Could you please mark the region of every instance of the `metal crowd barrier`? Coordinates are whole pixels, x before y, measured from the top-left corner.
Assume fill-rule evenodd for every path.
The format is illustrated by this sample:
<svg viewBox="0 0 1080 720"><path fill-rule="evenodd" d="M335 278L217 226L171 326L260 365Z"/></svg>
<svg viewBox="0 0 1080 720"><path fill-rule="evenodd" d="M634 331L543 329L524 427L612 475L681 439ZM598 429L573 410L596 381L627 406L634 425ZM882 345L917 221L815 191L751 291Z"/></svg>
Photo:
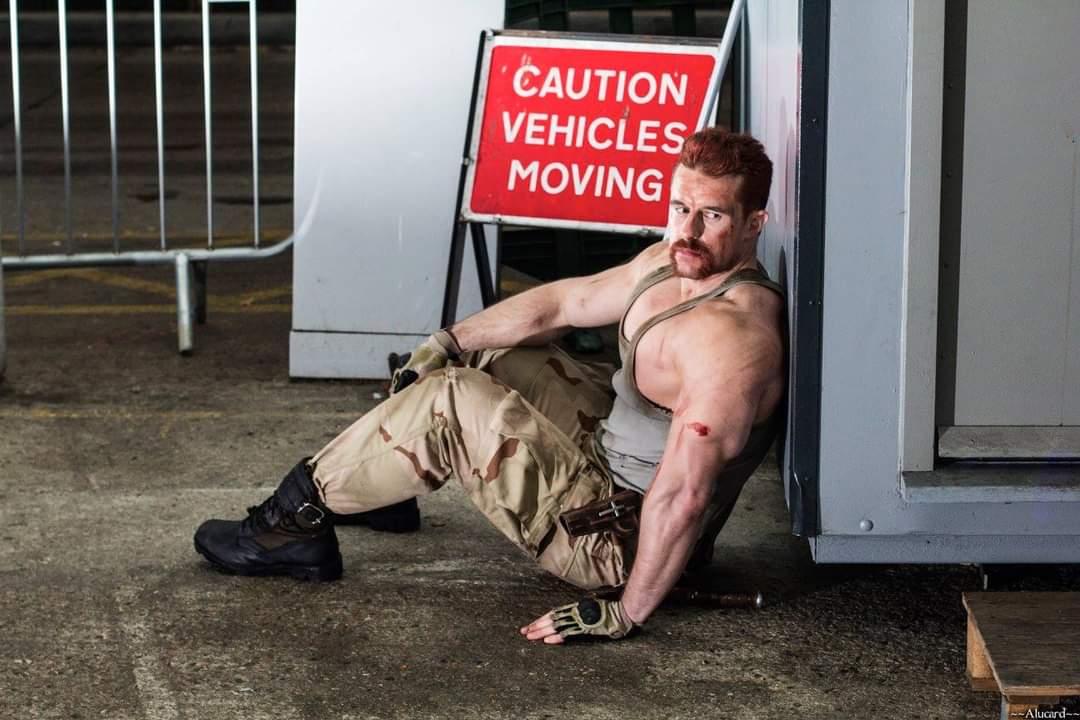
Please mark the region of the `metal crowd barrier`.
<svg viewBox="0 0 1080 720"><path fill-rule="evenodd" d="M254 260L274 256L292 246L296 233L266 248L260 245L259 154L256 7L256 0L202 0L202 55L204 102L207 208L207 243L205 248L170 248L165 223L164 130L162 67L162 0L153 0L156 124L160 247L156 250L123 250L119 241L118 200L117 127L114 0L105 0L111 176L112 252L78 252L74 244L71 217L71 159L69 123L68 54L66 0L58 0L60 74L64 167L64 216L65 238L64 252L59 254L27 254L23 178L18 23L18 0L9 0L9 13L14 121L14 154L16 175L17 255L0 258L4 269L34 269L68 267L173 264L176 270L178 348L183 355L193 350L193 324L205 322L206 305L205 266L210 261ZM209 21L210 4L246 3L248 7L250 47L253 199L254 223L252 244L244 247L215 248L213 238L213 200L210 43ZM6 357L3 322L3 285L0 277L0 377L3 372Z"/></svg>

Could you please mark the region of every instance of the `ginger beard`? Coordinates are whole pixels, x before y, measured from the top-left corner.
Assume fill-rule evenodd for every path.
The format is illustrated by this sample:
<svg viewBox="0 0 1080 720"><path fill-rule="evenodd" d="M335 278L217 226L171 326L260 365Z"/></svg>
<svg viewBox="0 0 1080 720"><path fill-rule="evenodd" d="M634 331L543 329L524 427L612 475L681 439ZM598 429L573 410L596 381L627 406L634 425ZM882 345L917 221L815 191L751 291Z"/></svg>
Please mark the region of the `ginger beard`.
<svg viewBox="0 0 1080 720"><path fill-rule="evenodd" d="M711 275L718 271L714 259L707 249L697 244L692 246L687 240L677 240L669 246L669 258L673 276L690 279L702 279Z"/></svg>

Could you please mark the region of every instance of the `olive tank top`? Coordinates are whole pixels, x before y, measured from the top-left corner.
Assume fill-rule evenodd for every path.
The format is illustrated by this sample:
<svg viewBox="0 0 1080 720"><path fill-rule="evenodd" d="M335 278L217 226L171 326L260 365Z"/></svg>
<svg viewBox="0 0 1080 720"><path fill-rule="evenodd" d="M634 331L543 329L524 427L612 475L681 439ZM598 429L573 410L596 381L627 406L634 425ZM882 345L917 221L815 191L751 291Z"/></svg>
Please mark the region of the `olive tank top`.
<svg viewBox="0 0 1080 720"><path fill-rule="evenodd" d="M646 320L628 340L623 332L628 310L644 291L672 275L671 265L665 265L649 273L633 288L618 327L619 350L622 366L611 379L616 395L610 415L601 421L595 439L598 453L606 460L616 485L644 493L652 482L664 450L671 424L672 412L644 397L638 389L635 379L635 358L637 346L645 332L665 320L722 295L739 284L750 283L766 287L783 296L783 289L769 278L763 269L744 269L735 272L715 289L680 303ZM746 444L738 456L726 464L716 481L717 486L731 479L745 480L762 461L777 433L785 411L781 402L776 411L767 419L753 426Z"/></svg>

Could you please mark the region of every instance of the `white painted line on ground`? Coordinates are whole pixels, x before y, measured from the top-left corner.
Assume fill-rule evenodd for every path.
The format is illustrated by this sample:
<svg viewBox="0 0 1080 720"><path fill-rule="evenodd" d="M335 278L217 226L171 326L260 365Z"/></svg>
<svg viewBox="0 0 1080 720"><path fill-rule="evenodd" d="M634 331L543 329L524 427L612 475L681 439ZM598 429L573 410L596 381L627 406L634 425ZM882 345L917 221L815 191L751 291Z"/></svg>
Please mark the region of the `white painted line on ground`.
<svg viewBox="0 0 1080 720"><path fill-rule="evenodd" d="M159 655L153 644L147 614L137 607L138 588L127 586L117 590L115 597L120 614L120 626L130 646L134 677L146 720L179 720L179 712L167 683Z"/></svg>

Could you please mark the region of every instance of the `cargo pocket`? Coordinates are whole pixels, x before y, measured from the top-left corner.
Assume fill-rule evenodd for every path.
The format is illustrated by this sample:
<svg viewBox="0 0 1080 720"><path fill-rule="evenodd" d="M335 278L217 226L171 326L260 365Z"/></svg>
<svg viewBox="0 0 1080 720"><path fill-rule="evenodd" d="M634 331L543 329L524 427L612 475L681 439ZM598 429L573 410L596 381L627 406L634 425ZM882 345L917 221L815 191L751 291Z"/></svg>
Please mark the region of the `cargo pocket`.
<svg viewBox="0 0 1080 720"><path fill-rule="evenodd" d="M587 589L621 585L624 581L624 552L620 542L610 531L573 537L556 521L554 532L550 542L538 559L538 564L546 571L580 588ZM610 496L613 491L613 482L592 465L588 465L575 479L572 486L560 502L558 512L575 509Z"/></svg>
<svg viewBox="0 0 1080 720"><path fill-rule="evenodd" d="M524 550L535 557L557 521L560 503L572 487L571 479L589 464L584 455L567 436L515 391L510 391L494 410L489 426L493 440L483 459L484 467L478 468L477 504L502 531L513 539L516 534ZM518 526L512 530L501 525L511 522Z"/></svg>

